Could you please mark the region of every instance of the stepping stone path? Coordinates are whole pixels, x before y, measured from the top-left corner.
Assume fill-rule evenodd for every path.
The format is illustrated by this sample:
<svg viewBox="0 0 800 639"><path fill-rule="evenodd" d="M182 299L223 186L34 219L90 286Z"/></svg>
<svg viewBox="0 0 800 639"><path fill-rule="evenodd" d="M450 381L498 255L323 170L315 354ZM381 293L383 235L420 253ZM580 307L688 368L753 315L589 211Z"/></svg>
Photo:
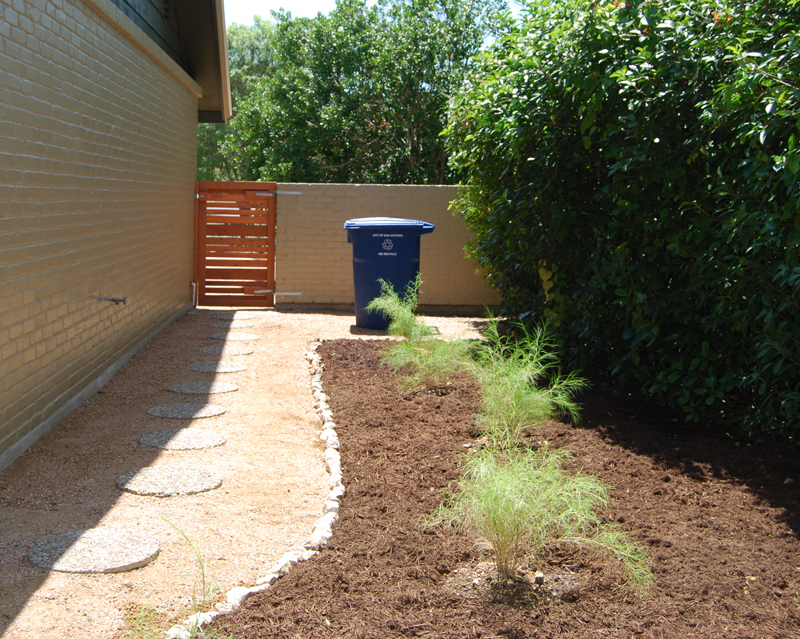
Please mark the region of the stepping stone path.
<svg viewBox="0 0 800 639"><path fill-rule="evenodd" d="M158 541L142 532L128 529L103 527L93 529L72 531L46 538L33 546L27 556L31 563L42 568L61 572L80 573L110 573L128 571L144 566L156 558L160 550Z"/></svg>
<svg viewBox="0 0 800 639"><path fill-rule="evenodd" d="M232 383L214 381L212 382L193 382L174 384L168 388L169 391L182 394L196 394L201 395L226 393L238 391L238 386Z"/></svg>
<svg viewBox="0 0 800 639"><path fill-rule="evenodd" d="M121 528L99 527L90 529L70 531L46 538L33 546L27 556L31 563L44 569L77 573L107 573L128 571L147 565L159 555L160 547L157 540L139 531ZM133 470L119 477L115 485L122 490L142 496L167 497L200 493L218 488L222 482L221 478L203 469L172 466L161 466ZM227 440L223 434L205 430L185 428L158 430L143 434L137 439L141 445L168 450L194 450L222 446ZM176 403L149 408L147 412L153 417L173 419L189 419L210 418L227 412L224 407L211 404L195 403ZM202 352L208 355L247 355L254 352L253 348L228 342L259 340L256 334L227 332L211 334L211 339L224 340L225 344L203 347ZM168 390L176 393L206 395L238 391L236 384L214 381L173 384ZM214 314L213 318L221 321L210 325L215 328L248 328L255 324L241 320L256 318L254 314L235 311ZM229 373L247 370L246 366L226 361L204 361L188 364L188 370L213 373ZM189 314L201 314L193 310Z"/></svg>
<svg viewBox="0 0 800 639"><path fill-rule="evenodd" d="M227 411L224 407L211 404L189 403L179 403L173 404L163 405L148 409L147 413L154 417L158 417L176 419L195 419L212 417L223 414Z"/></svg>
<svg viewBox="0 0 800 639"><path fill-rule="evenodd" d="M117 479L117 486L122 490L140 495L161 497L165 497L201 493L218 488L222 482L221 478L203 469L169 466L139 468L129 472Z"/></svg>
<svg viewBox="0 0 800 639"><path fill-rule="evenodd" d="M247 333L229 332L231 333L214 333L210 335L211 339L230 341L256 341L260 339L258 335Z"/></svg>
<svg viewBox="0 0 800 639"><path fill-rule="evenodd" d="M230 321L224 322L216 322L209 324L213 328L250 328L256 326L253 322L234 320Z"/></svg>
<svg viewBox="0 0 800 639"><path fill-rule="evenodd" d="M255 352L253 348L248 346L237 344L225 344L221 345L215 345L203 347L201 350L202 353L208 355L219 355L223 356L240 355L248 355Z"/></svg>
<svg viewBox="0 0 800 639"><path fill-rule="evenodd" d="M186 366L186 369L197 372L210 373L230 373L239 372L247 370L247 366L242 364L220 361L202 361L198 362L194 362Z"/></svg>
<svg viewBox="0 0 800 639"><path fill-rule="evenodd" d="M191 429L173 429L153 431L141 435L137 440L140 444L150 447L168 450L192 450L216 447L225 444L227 440L225 436L217 432L189 428Z"/></svg>

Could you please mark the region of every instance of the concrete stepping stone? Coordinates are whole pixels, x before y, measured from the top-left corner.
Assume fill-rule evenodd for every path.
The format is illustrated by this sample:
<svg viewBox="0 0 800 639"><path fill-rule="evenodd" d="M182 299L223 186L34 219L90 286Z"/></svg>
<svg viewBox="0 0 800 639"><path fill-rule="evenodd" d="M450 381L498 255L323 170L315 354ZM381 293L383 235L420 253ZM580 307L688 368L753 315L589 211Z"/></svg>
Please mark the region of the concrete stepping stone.
<svg viewBox="0 0 800 639"><path fill-rule="evenodd" d="M246 321L237 320L233 320L229 321L214 322L209 325L214 328L226 328L230 329L243 328L250 328L255 326L254 322Z"/></svg>
<svg viewBox="0 0 800 639"><path fill-rule="evenodd" d="M224 344L220 345L214 345L203 347L201 350L202 353L208 355L219 355L224 357L238 355L247 355L252 354L256 351L251 347L239 344Z"/></svg>
<svg viewBox="0 0 800 639"><path fill-rule="evenodd" d="M212 318L216 320L247 320L254 319L258 316L253 313L245 311L230 311L226 312L220 312L212 314Z"/></svg>
<svg viewBox="0 0 800 639"><path fill-rule="evenodd" d="M225 413L226 409L221 406L211 404L193 403L177 403L158 406L148 409L147 413L155 417L181 419L196 419L213 417Z"/></svg>
<svg viewBox="0 0 800 639"><path fill-rule="evenodd" d="M121 490L144 496L166 497L193 494L209 491L218 488L222 482L221 478L203 469L172 466L162 466L144 468L133 470L118 478L116 484Z"/></svg>
<svg viewBox="0 0 800 639"><path fill-rule="evenodd" d="M141 435L137 441L145 446L167 450L193 450L209 448L220 446L226 443L227 438L219 432L188 428L183 429L172 429L153 431Z"/></svg>
<svg viewBox="0 0 800 639"><path fill-rule="evenodd" d="M35 544L28 553L28 558L31 563L39 567L60 572L79 573L112 573L128 571L147 565L158 556L160 550L159 541L144 533L133 529L105 527L71 531L49 537Z"/></svg>
<svg viewBox="0 0 800 639"><path fill-rule="evenodd" d="M193 362L186 366L186 369L197 372L210 373L230 373L239 372L247 370L247 366L243 364L219 361L201 361L197 362Z"/></svg>
<svg viewBox="0 0 800 639"><path fill-rule="evenodd" d="M234 392L239 390L238 386L232 383L216 381L210 382L191 382L175 384L169 387L168 390L175 393L204 395L211 394L216 394Z"/></svg>
<svg viewBox="0 0 800 639"><path fill-rule="evenodd" d="M228 333L214 333L210 335L211 339L231 341L255 341L260 339L258 335L248 333L230 332Z"/></svg>

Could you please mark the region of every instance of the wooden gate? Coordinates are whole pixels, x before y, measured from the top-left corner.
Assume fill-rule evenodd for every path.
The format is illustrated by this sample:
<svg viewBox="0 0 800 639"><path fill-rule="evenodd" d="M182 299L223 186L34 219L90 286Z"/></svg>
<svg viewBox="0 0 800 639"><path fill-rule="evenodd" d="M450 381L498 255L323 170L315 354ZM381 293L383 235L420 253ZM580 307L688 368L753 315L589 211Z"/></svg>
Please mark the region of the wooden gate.
<svg viewBox="0 0 800 639"><path fill-rule="evenodd" d="M206 306L266 307L274 306L275 278L275 239L277 182L226 182L198 181L196 187L195 281L197 285L197 305Z"/></svg>

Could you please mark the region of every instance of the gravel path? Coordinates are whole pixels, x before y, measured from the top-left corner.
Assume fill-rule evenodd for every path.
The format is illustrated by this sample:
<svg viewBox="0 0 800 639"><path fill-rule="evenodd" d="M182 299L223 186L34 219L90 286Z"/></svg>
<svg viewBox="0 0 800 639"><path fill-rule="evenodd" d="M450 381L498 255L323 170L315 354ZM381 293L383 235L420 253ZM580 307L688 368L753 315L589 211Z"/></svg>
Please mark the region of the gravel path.
<svg viewBox="0 0 800 639"><path fill-rule="evenodd" d="M329 490L319 418L314 409L305 354L309 340L383 334L356 328L351 314L196 310L163 331L98 393L0 475L0 631L4 638L91 638L127 637L126 620L146 612L166 628L190 613L202 578L218 587L215 602L236 586L252 586L286 553L303 547L321 513ZM137 570L112 574L75 574L51 571L32 565L27 556L34 544L67 532L109 528L124 529L158 542L158 558ZM198 468L222 480L220 487L196 494L164 497L133 494L117 488L117 480L140 468ZM187 370L187 366L215 354L224 359L234 353L248 370L221 374L225 384L235 384L239 390L225 393L175 395L175 385L222 383L219 374ZM215 448L180 450L156 448L138 442L144 434L166 430L213 430L227 440ZM220 405L226 412L215 415L171 418L173 409L148 415L148 409L179 404ZM473 336L481 320L429 318L447 336ZM241 319L253 324L246 335L234 330ZM230 320L230 332L220 334L219 320ZM189 539L201 553L204 567L202 573Z"/></svg>

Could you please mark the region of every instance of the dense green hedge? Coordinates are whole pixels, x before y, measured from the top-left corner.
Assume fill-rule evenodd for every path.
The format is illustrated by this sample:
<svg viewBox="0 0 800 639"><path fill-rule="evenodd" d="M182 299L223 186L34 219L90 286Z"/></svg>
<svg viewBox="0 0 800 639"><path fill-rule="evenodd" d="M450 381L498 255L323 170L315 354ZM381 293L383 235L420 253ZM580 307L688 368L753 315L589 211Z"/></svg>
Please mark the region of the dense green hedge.
<svg viewBox="0 0 800 639"><path fill-rule="evenodd" d="M800 219L798 207L798 171L800 167L800 7L796 1L752 0L743 2L672 0L592 3L568 0L529 4L523 25L510 23L453 104L449 134L453 162L468 190L460 210L476 235L472 251L503 296L506 311L521 317L533 314L552 318L574 363L585 367L601 364L619 378L670 405L682 407L690 420L726 414L747 429L800 429Z"/></svg>

